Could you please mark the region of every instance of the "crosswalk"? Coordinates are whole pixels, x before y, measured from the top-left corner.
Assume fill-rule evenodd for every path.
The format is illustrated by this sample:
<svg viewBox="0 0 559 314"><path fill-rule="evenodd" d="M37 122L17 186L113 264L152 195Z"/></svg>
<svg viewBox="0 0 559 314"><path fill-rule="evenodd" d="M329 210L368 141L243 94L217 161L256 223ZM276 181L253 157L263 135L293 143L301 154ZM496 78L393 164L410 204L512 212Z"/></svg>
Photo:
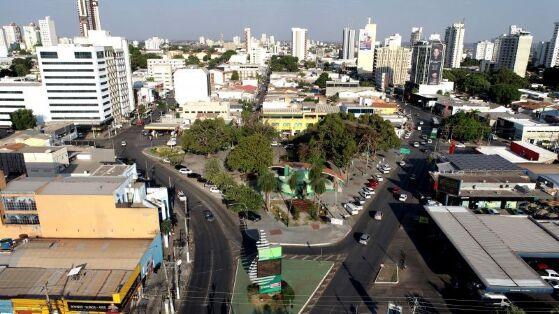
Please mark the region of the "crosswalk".
<svg viewBox="0 0 559 314"><path fill-rule="evenodd" d="M313 255L296 255L284 254L283 258L285 259L296 260L294 259L301 260L323 261L339 262L341 262L346 259L346 254L335 254Z"/></svg>

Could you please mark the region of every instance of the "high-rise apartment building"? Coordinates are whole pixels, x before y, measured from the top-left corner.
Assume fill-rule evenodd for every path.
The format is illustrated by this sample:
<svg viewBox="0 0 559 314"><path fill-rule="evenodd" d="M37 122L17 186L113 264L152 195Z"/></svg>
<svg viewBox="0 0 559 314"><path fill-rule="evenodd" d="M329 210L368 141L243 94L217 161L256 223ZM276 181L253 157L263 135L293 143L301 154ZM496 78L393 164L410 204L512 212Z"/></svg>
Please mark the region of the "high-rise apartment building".
<svg viewBox="0 0 559 314"><path fill-rule="evenodd" d="M51 16L46 16L44 20L39 20L39 24L41 41L41 45L44 47L49 47L58 45L58 38L56 33L55 22L49 17Z"/></svg>
<svg viewBox="0 0 559 314"><path fill-rule="evenodd" d="M526 73L526 69L528 64L533 37L529 32L523 31L517 31L513 34L509 34L501 36L499 42L499 48L498 57L496 61L496 68L507 68L513 71L520 76L524 77Z"/></svg>
<svg viewBox="0 0 559 314"><path fill-rule="evenodd" d="M341 58L344 59L351 59L355 57L355 30L348 27L347 27L343 29L342 44L342 51Z"/></svg>
<svg viewBox="0 0 559 314"><path fill-rule="evenodd" d="M491 61L493 57L494 43L490 41L484 40L486 41L480 41L476 43L476 47L475 58L477 60L484 60Z"/></svg>
<svg viewBox="0 0 559 314"><path fill-rule="evenodd" d="M158 37L152 37L145 40L144 45L146 50L148 50L155 51L160 50L162 44L163 45L165 42L166 41L162 38Z"/></svg>
<svg viewBox="0 0 559 314"><path fill-rule="evenodd" d="M409 73L411 58L411 49L406 47L398 46L394 44L390 45L387 45L383 47L377 47L375 50L375 58L374 73L375 85L379 88L383 90L391 86L403 86L409 78Z"/></svg>
<svg viewBox="0 0 559 314"><path fill-rule="evenodd" d="M23 26L23 41L25 44L27 50L33 50L34 52L34 47L39 44L41 43L40 32L38 27L33 23L30 24L25 26Z"/></svg>
<svg viewBox="0 0 559 314"><path fill-rule="evenodd" d="M374 63L374 53L376 38L376 24L371 23L371 19L369 18L367 23L364 28L359 30L358 48L357 65L358 74L362 76L372 76L372 74Z"/></svg>
<svg viewBox="0 0 559 314"><path fill-rule="evenodd" d="M445 35L445 43L446 49L445 62L444 64L446 68L459 68L462 58L464 43L464 38L465 28L464 23L454 23L453 25L446 28Z"/></svg>
<svg viewBox="0 0 559 314"><path fill-rule="evenodd" d="M0 58L5 58L8 56L8 52L9 48L7 44L5 36L4 31L1 27L0 29Z"/></svg>
<svg viewBox="0 0 559 314"><path fill-rule="evenodd" d="M410 45L412 46L417 42L421 40L422 36L422 31L423 31L422 27L412 27L411 32L410 41Z"/></svg>
<svg viewBox="0 0 559 314"><path fill-rule="evenodd" d="M400 47L402 44L402 38L399 34L395 33L397 34L392 34L388 37L384 39L384 46Z"/></svg>
<svg viewBox="0 0 559 314"><path fill-rule="evenodd" d="M308 30L303 28L292 28L292 56L297 57L301 61L305 60L307 56L308 48Z"/></svg>
<svg viewBox="0 0 559 314"><path fill-rule="evenodd" d="M250 55L250 51L252 48L252 41L251 28L248 27L244 29L244 47L248 55L249 53Z"/></svg>
<svg viewBox="0 0 559 314"><path fill-rule="evenodd" d="M12 48L17 44L21 43L21 31L20 27L16 24L15 23L11 23L11 24L3 26L4 33L6 41L8 47Z"/></svg>
<svg viewBox="0 0 559 314"><path fill-rule="evenodd" d="M99 0L77 0L78 15L79 19L80 32L81 36L87 36L90 30L101 30L100 18L99 11Z"/></svg>
<svg viewBox="0 0 559 314"><path fill-rule="evenodd" d="M174 59L166 57L162 59L148 59L147 64L148 76L153 78L157 82L163 82L163 88L166 90L173 90L174 87L173 82L173 74L175 70L186 67L186 62L184 58L178 59Z"/></svg>
<svg viewBox="0 0 559 314"><path fill-rule="evenodd" d="M127 40L122 37L111 36L109 32L100 30L96 31L91 30L87 37L78 37L74 38L74 43L80 45L104 46L113 48L113 55L106 61L110 63L114 61L114 78L117 85L115 89L114 97L112 94L113 118L119 123L128 118L129 114L135 109L132 81L132 76L130 56ZM111 68L107 68L110 75Z"/></svg>
<svg viewBox="0 0 559 314"><path fill-rule="evenodd" d="M548 46L546 58L546 62L545 66L548 67L554 67L559 66L559 22L555 22L554 25L554 29L553 34Z"/></svg>
<svg viewBox="0 0 559 314"><path fill-rule="evenodd" d="M442 76L442 71L444 62L445 50L445 44L435 37L431 37L431 41L420 41L415 44L412 49L412 56L410 76L410 81L415 84L422 85L420 84L437 85L440 83Z"/></svg>

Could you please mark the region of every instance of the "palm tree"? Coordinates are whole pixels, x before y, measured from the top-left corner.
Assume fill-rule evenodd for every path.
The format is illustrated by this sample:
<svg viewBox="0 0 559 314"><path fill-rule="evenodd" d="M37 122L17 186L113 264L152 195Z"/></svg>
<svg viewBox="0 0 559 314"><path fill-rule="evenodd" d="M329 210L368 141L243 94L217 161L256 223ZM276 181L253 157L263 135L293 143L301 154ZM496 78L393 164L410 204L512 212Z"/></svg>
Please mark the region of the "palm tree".
<svg viewBox="0 0 559 314"><path fill-rule="evenodd" d="M326 190L326 180L327 180L325 176L321 174L321 175L317 177L313 180L311 182L311 186L318 200L319 205L321 204L320 195L322 195Z"/></svg>
<svg viewBox="0 0 559 314"><path fill-rule="evenodd" d="M266 203L266 207L269 211L270 205L270 193L274 192L277 188L277 182L275 177L272 172L266 169L266 170L261 171L260 175L259 175L257 184L260 190L265 194Z"/></svg>
<svg viewBox="0 0 559 314"><path fill-rule="evenodd" d="M290 212L293 202L293 201L296 195L296 191L298 183L298 172L294 172L290 177L288 181L289 188L290 188L291 193Z"/></svg>

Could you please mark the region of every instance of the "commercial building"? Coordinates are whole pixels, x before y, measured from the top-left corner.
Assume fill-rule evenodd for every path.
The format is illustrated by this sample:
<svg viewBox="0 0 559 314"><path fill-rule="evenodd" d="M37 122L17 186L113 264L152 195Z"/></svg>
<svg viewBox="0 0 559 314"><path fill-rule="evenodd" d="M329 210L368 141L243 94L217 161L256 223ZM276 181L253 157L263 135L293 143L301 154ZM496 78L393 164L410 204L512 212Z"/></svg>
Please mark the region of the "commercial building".
<svg viewBox="0 0 559 314"><path fill-rule="evenodd" d="M417 85L427 84L428 85L439 85L442 78L442 71L444 62L445 50L445 45L438 39L434 39L429 41L422 41L416 42L412 48L412 55L410 77L410 82Z"/></svg>
<svg viewBox="0 0 559 314"><path fill-rule="evenodd" d="M58 45L58 39L56 31L55 22L49 17L51 16L46 16L44 20L39 20L39 24L41 40L41 45L44 47L49 47Z"/></svg>
<svg viewBox="0 0 559 314"><path fill-rule="evenodd" d="M151 238L159 233L159 222L169 217L167 209L159 209L157 205L147 200L145 183L134 181L134 177L117 176L105 171L96 176L78 177L32 177L22 178L11 181L0 192L2 219L0 226L0 235L4 238L17 238L23 234L33 237L51 238L55 237L74 238Z"/></svg>
<svg viewBox="0 0 559 314"><path fill-rule="evenodd" d="M153 74L153 67L157 65L170 65L173 71L177 70L177 69L186 67L186 63L185 59L182 58L178 59L174 59L166 57L161 58L163 59L149 59L147 60L147 64L148 76L152 76Z"/></svg>
<svg viewBox="0 0 559 314"><path fill-rule="evenodd" d="M422 27L412 27L411 31L410 40L410 45L413 46L416 42L421 41L422 37L422 33L423 29Z"/></svg>
<svg viewBox="0 0 559 314"><path fill-rule="evenodd" d="M484 60L491 61L493 57L494 43L490 41L486 40L484 41L480 41L476 43L476 47L475 58L477 60Z"/></svg>
<svg viewBox="0 0 559 314"><path fill-rule="evenodd" d="M516 164L531 163L537 163L550 164L557 160L557 154L536 145L527 142L517 141L512 141L509 147L503 146L482 146L476 147L476 151L485 155L498 155L511 162Z"/></svg>
<svg viewBox="0 0 559 314"><path fill-rule="evenodd" d="M357 63L357 70L359 75L367 77L371 77L373 72L374 60L375 55L374 54L376 38L376 24L371 23L371 19L369 18L367 23L364 28L359 30L358 46Z"/></svg>
<svg viewBox="0 0 559 314"><path fill-rule="evenodd" d="M388 116L397 115L398 107L396 103L387 102L380 100L376 100L369 104L345 104L345 103L340 106L340 112L352 114L356 117L363 115L370 114L375 114L383 116Z"/></svg>
<svg viewBox="0 0 559 314"><path fill-rule="evenodd" d="M116 121L120 123L126 120L135 107L133 93L130 55L127 40L122 37L111 36L110 32L98 30L90 30L87 37L78 37L74 38L74 43L78 45L86 45L111 47L113 50L111 55L105 54L109 78L113 77L114 80L109 79L109 88L114 89L114 95L111 93L113 109L113 115Z"/></svg>
<svg viewBox="0 0 559 314"><path fill-rule="evenodd" d="M307 40L308 42L308 30L301 28L291 28L292 34L292 51L291 55L298 58L299 61L303 61L306 60L308 51Z"/></svg>
<svg viewBox="0 0 559 314"><path fill-rule="evenodd" d="M462 60L463 49L464 45L464 38L465 28L464 23L454 23L453 25L446 28L445 35L445 47L446 45L444 68L459 68Z"/></svg>
<svg viewBox="0 0 559 314"><path fill-rule="evenodd" d="M559 22L555 22L554 25L554 29L551 40L550 39L549 44L546 56L546 61L545 66L549 68L550 67L554 67L559 66Z"/></svg>
<svg viewBox="0 0 559 314"><path fill-rule="evenodd" d="M336 106L311 104L287 104L272 103L268 104L264 104L262 110L262 120L263 122L272 126L279 132L284 135L294 135L304 131L310 126L320 121L321 118L330 113L334 113L339 112L340 108Z"/></svg>
<svg viewBox="0 0 559 314"><path fill-rule="evenodd" d="M23 41L27 50L31 51L35 51L35 46L41 44L40 32L38 27L33 23L30 24L25 26L23 26Z"/></svg>
<svg viewBox="0 0 559 314"><path fill-rule="evenodd" d="M1 27L0 29L0 58L7 58L8 54L9 48L6 41L4 30Z"/></svg>
<svg viewBox="0 0 559 314"><path fill-rule="evenodd" d="M144 43L145 45L145 49L149 51L158 51L160 50L162 45L166 43L166 40L162 38L158 37L153 37L146 39Z"/></svg>
<svg viewBox="0 0 559 314"><path fill-rule="evenodd" d="M77 3L80 32L81 36L87 37L89 31L94 30L101 30L100 18L99 11L99 0L77 0Z"/></svg>
<svg viewBox="0 0 559 314"><path fill-rule="evenodd" d="M495 125L495 132L499 137L511 140L522 141L546 147L553 147L559 140L559 125L553 125L539 122L529 119L523 119L511 117L499 117Z"/></svg>
<svg viewBox="0 0 559 314"><path fill-rule="evenodd" d="M533 36L528 32L522 31L520 32L516 32L504 35L499 38L498 55L495 66L497 69L504 68L510 69L523 78L526 73L526 69L528 64Z"/></svg>
<svg viewBox="0 0 559 314"><path fill-rule="evenodd" d="M173 76L175 95L175 99L180 106L188 102L207 101L210 99L210 93L211 91L209 74L205 69L195 68L184 68L176 70Z"/></svg>
<svg viewBox="0 0 559 314"><path fill-rule="evenodd" d="M3 266L0 272L0 307L3 313L135 313L135 307L141 298L145 281L162 262L163 254L160 234L155 234L148 238L136 239L70 239L58 238L18 241L13 249L2 254L0 260Z"/></svg>
<svg viewBox="0 0 559 314"><path fill-rule="evenodd" d="M121 105L119 101L119 92L124 86L119 85L117 79L117 67L115 63L115 51L111 47L91 46L59 45L50 47L41 47L37 49L39 66L42 81L46 90L51 119L55 121L71 121L77 124L84 125L99 126L107 124L113 120L113 115L120 113Z"/></svg>
<svg viewBox="0 0 559 314"><path fill-rule="evenodd" d="M384 90L389 87L398 86L403 86L409 79L409 74L411 59L411 49L397 45L388 45L383 47L379 47L375 49L374 68L373 72L374 74L375 84L377 88Z"/></svg>
<svg viewBox="0 0 559 314"><path fill-rule="evenodd" d="M342 40L342 49L341 58L344 59L351 59L355 57L355 30L348 27L347 27L343 29Z"/></svg>
<svg viewBox="0 0 559 314"><path fill-rule="evenodd" d="M522 258L555 258L559 257L558 229L553 222L539 222L525 216L489 215L478 215L465 208L456 206L426 206L425 210L435 224L448 241L476 277L482 285L482 290L487 292L508 293L553 293L553 288L542 279L538 273L525 262Z"/></svg>
<svg viewBox="0 0 559 314"><path fill-rule="evenodd" d="M180 105L181 113L181 118L185 124L192 124L196 120L200 120L220 118L224 119L227 123L231 121L229 102L209 101L205 101L203 102L187 102Z"/></svg>
<svg viewBox="0 0 559 314"><path fill-rule="evenodd" d="M5 80L0 80L0 127L11 127L12 125L10 117L10 114L20 109L29 109L33 110L33 114L37 117L38 122L42 123L50 120L50 112L47 102L47 98L45 90L41 83L37 82L30 82L10 80L3 79Z"/></svg>
<svg viewBox="0 0 559 314"><path fill-rule="evenodd" d="M251 29L252 28L248 27L244 29L244 47L247 54L250 55L250 53L252 49L252 40Z"/></svg>
<svg viewBox="0 0 559 314"><path fill-rule="evenodd" d="M22 42L21 30L19 26L18 25L14 23L10 23L9 25L6 25L2 27L4 31L5 39L8 47L12 49L16 48L17 45Z"/></svg>
<svg viewBox="0 0 559 314"><path fill-rule="evenodd" d="M147 59L147 75L153 78L155 82L163 82L163 88L168 91L174 89L173 76L174 71L180 68L186 67L186 63L185 59L176 59L168 58L164 57L163 59Z"/></svg>

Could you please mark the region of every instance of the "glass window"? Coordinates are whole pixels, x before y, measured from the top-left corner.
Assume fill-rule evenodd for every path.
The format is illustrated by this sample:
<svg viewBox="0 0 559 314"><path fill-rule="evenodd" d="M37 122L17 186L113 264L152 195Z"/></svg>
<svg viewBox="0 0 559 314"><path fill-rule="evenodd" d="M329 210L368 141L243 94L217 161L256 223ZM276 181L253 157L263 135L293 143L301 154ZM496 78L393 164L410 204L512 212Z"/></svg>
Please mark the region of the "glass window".
<svg viewBox="0 0 559 314"><path fill-rule="evenodd" d="M57 52L41 51L40 54L41 58L50 59L57 59L58 57Z"/></svg>
<svg viewBox="0 0 559 314"><path fill-rule="evenodd" d="M91 59L92 57L92 56L91 52L74 52L75 58L78 59Z"/></svg>

